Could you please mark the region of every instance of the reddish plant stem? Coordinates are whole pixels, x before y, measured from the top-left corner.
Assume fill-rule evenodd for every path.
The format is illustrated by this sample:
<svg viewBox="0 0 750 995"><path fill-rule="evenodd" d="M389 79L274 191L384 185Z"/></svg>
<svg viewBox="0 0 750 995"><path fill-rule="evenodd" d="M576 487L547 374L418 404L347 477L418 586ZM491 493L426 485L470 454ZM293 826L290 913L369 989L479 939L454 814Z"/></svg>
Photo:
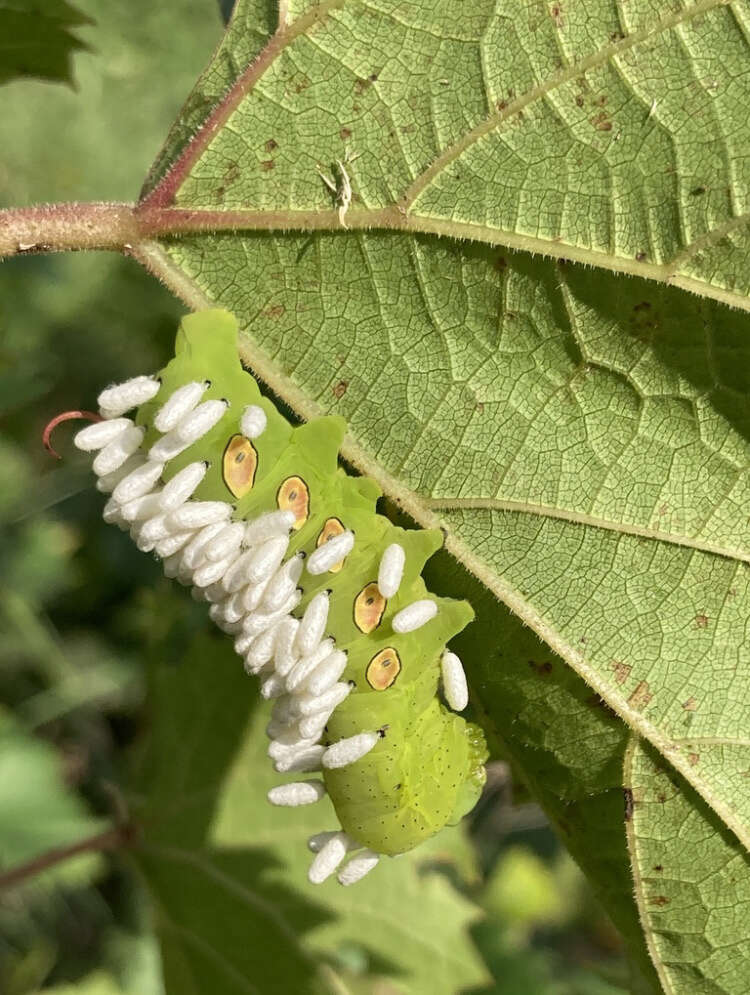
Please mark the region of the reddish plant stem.
<svg viewBox="0 0 750 995"><path fill-rule="evenodd" d="M120 849L131 844L135 837L134 826L126 824L110 828L92 836L69 845L53 849L24 863L0 873L0 891L9 889L51 867L80 854L88 852L102 852Z"/></svg>
<svg viewBox="0 0 750 995"><path fill-rule="evenodd" d="M125 251L139 240L140 235L132 204L106 202L50 204L0 211L0 257L46 252L103 249Z"/></svg>

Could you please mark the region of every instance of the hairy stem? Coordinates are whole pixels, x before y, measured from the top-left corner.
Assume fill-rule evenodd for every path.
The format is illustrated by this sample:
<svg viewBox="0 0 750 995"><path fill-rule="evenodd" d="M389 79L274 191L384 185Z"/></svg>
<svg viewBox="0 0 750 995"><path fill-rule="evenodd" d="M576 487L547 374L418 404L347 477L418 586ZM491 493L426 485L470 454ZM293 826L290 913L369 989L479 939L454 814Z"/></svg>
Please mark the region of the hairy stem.
<svg viewBox="0 0 750 995"><path fill-rule="evenodd" d="M45 252L79 250L106 249L125 251L140 238L132 204L104 202L82 203L74 202L4 210L0 211L0 257Z"/></svg>
<svg viewBox="0 0 750 995"><path fill-rule="evenodd" d="M120 849L132 843L135 836L134 827L128 823L113 827L71 844L48 851L24 863L0 873L0 891L9 889L51 867L80 854L88 852L102 852Z"/></svg>

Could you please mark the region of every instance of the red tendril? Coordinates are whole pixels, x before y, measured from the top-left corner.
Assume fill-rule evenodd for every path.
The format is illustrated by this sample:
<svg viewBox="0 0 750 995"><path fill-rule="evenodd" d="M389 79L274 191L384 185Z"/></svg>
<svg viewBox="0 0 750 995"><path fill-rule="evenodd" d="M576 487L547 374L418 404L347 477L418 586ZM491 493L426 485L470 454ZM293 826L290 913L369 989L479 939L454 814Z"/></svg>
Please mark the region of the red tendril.
<svg viewBox="0 0 750 995"><path fill-rule="evenodd" d="M42 441L46 451L56 459L62 459L57 452L52 446L50 440L51 432L61 423L69 420L78 419L82 419L94 422L98 422L103 420L102 416L94 412L79 410L71 410L59 414L49 421L43 432Z"/></svg>

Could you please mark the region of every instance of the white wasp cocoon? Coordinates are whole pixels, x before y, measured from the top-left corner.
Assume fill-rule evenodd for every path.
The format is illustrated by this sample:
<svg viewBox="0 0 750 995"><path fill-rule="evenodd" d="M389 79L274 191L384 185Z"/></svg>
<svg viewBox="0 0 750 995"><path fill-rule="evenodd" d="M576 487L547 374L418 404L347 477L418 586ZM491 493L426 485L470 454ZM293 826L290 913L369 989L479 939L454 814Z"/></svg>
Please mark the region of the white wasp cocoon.
<svg viewBox="0 0 750 995"><path fill-rule="evenodd" d="M258 635L263 632L274 623L282 618L290 612L297 606L300 596L299 592L295 592L293 596L286 602L284 606L275 612L267 613L256 611L246 616L242 624L242 628L245 633Z"/></svg>
<svg viewBox="0 0 750 995"><path fill-rule="evenodd" d="M315 695L319 695L325 692L337 682L347 666L347 653L340 650L335 650L320 663L312 671L302 684L303 691Z"/></svg>
<svg viewBox="0 0 750 995"><path fill-rule="evenodd" d="M141 525L137 523L135 527L137 531L136 535L131 529L131 533L138 549L144 552L149 552L154 550L156 543L161 540L168 537L171 533L166 524L163 516L157 516L148 520Z"/></svg>
<svg viewBox="0 0 750 995"><path fill-rule="evenodd" d="M311 554L307 562L307 571L312 575L319 575L329 570L350 553L354 544L354 535L351 531L347 530L324 543Z"/></svg>
<svg viewBox="0 0 750 995"><path fill-rule="evenodd" d="M248 405L245 409L241 418L240 427L242 434L249 439L254 439L260 436L266 428L267 422L267 416L261 407L257 405Z"/></svg>
<svg viewBox="0 0 750 995"><path fill-rule="evenodd" d="M164 560L180 550L190 541L193 536L192 532L175 533L156 543L154 547L156 554Z"/></svg>
<svg viewBox="0 0 750 995"><path fill-rule="evenodd" d="M281 535L269 539L254 551L248 566L248 580L252 583L258 583L268 581L279 566L287 550L289 543L288 535Z"/></svg>
<svg viewBox="0 0 750 995"><path fill-rule="evenodd" d="M326 844L329 840L338 835L342 831L323 831L313 835L307 839L307 843L308 849L315 854L319 852ZM355 849L359 847L350 839L349 849Z"/></svg>
<svg viewBox="0 0 750 995"><path fill-rule="evenodd" d="M277 739L272 741L269 745L267 751L270 758L274 760L280 760L284 758L297 755L301 752L317 745L314 740L308 738L304 739L297 737L296 739L292 739L287 743Z"/></svg>
<svg viewBox="0 0 750 995"><path fill-rule="evenodd" d="M332 653L334 646L333 640L329 638L320 643L312 653L300 659L288 673L286 679L287 687L290 692L298 688L307 677Z"/></svg>
<svg viewBox="0 0 750 995"><path fill-rule="evenodd" d="M303 566L303 558L301 554L297 554L285 563L280 566L269 582L264 592L263 601L264 608L271 611L283 604L291 595L296 588Z"/></svg>
<svg viewBox="0 0 750 995"><path fill-rule="evenodd" d="M296 640L296 648L301 655L308 655L314 650L323 636L328 619L329 605L329 597L327 592L319 592L310 601L303 615Z"/></svg>
<svg viewBox="0 0 750 995"><path fill-rule="evenodd" d="M167 578L176 578L180 570L182 557L180 551L164 558L162 562L162 568L164 573Z"/></svg>
<svg viewBox="0 0 750 995"><path fill-rule="evenodd" d="M78 431L74 437L74 445L82 451L91 452L102 449L110 443L114 441L127 429L134 426L132 420L128 418L117 418L110 420L106 420L93 423Z"/></svg>
<svg viewBox="0 0 750 995"><path fill-rule="evenodd" d="M121 505L112 498L110 498L105 505L103 510L102 517L107 524L115 524L126 528L126 524L122 518L121 513Z"/></svg>
<svg viewBox="0 0 750 995"><path fill-rule="evenodd" d="M153 399L159 391L161 386L159 381L149 376L138 376L118 385L113 386L102 391L99 395L97 401L102 415L108 419L114 418Z"/></svg>
<svg viewBox="0 0 750 995"><path fill-rule="evenodd" d="M235 558L231 555L222 560L218 561L208 561L202 564L193 574L193 583L199 587L206 588L220 580Z"/></svg>
<svg viewBox="0 0 750 995"><path fill-rule="evenodd" d="M154 418L154 426L159 432L164 433L170 432L185 417L196 407L208 386L207 382L190 382L176 389L161 407Z"/></svg>
<svg viewBox="0 0 750 995"><path fill-rule="evenodd" d="M403 547L396 542L387 547L382 556L379 567L377 584L379 592L386 598L391 598L396 594L400 586L404 570L406 555Z"/></svg>
<svg viewBox="0 0 750 995"><path fill-rule="evenodd" d="M379 856L370 849L365 849L350 859L336 877L341 885L348 886L354 884L366 876L376 866L379 861Z"/></svg>
<svg viewBox="0 0 750 995"><path fill-rule="evenodd" d="M119 482L140 466L145 462L143 458L138 452L131 456L117 469L108 474L101 475L96 482L96 487L99 492L106 494L112 492Z"/></svg>
<svg viewBox="0 0 750 995"><path fill-rule="evenodd" d="M253 546L262 543L275 536L288 534L296 518L294 511L276 510L262 515L246 524L245 530L244 545Z"/></svg>
<svg viewBox="0 0 750 995"><path fill-rule="evenodd" d="M463 711L468 704L468 689L466 677L461 660L456 654L446 650L442 656L441 667L443 689L447 703L454 711Z"/></svg>
<svg viewBox="0 0 750 995"><path fill-rule="evenodd" d="M201 528L219 521L226 521L232 513L232 506L226 502L220 501L189 501L168 514L170 524L175 531Z"/></svg>
<svg viewBox="0 0 750 995"><path fill-rule="evenodd" d="M268 799L273 805L294 807L302 805L315 803L325 796L326 790L322 781L316 780L309 780L301 782L292 782L274 787L267 794Z"/></svg>
<svg viewBox="0 0 750 995"><path fill-rule="evenodd" d="M236 554L239 549L244 532L244 522L233 522L223 528L207 546L205 550L206 559L216 561L222 559L231 554Z"/></svg>
<svg viewBox="0 0 750 995"><path fill-rule="evenodd" d="M326 711L330 714L348 695L352 687L346 682L335 683L329 690L320 695L299 695L297 699L297 706L300 716L311 716Z"/></svg>
<svg viewBox="0 0 750 995"><path fill-rule="evenodd" d="M341 832L336 834L327 841L317 853L308 871L308 880L315 885L321 883L334 873L343 861L348 849L349 839L346 833Z"/></svg>
<svg viewBox="0 0 750 995"><path fill-rule="evenodd" d="M153 492L132 499L121 504L121 512L123 520L130 522L145 520L159 514L161 510L159 494ZM118 501L117 495L113 494L111 499Z"/></svg>
<svg viewBox="0 0 750 995"><path fill-rule="evenodd" d="M287 549L289 540L287 536L277 536L268 540L260 546L251 549L241 555L225 578L225 585L229 593L238 590L248 584L266 583L271 577L279 565Z"/></svg>
<svg viewBox="0 0 750 995"><path fill-rule="evenodd" d="M300 772L315 772L321 770L321 760L325 747L318 745L313 745L290 754L279 759L274 762L274 770L279 773Z"/></svg>
<svg viewBox="0 0 750 995"><path fill-rule="evenodd" d="M150 448L147 455L149 460L160 462L167 462L173 459L183 451L188 445L178 438L173 431L160 437Z"/></svg>
<svg viewBox="0 0 750 995"><path fill-rule="evenodd" d="M320 737L333 710L332 708L322 712L316 712L314 715L306 716L300 720L297 727L299 731L300 736L312 738L317 741Z"/></svg>
<svg viewBox="0 0 750 995"><path fill-rule="evenodd" d="M144 428L132 426L123 430L116 438L101 449L93 462L94 473L98 476L110 473L120 468L130 456L134 454L141 444L144 434Z"/></svg>
<svg viewBox="0 0 750 995"><path fill-rule="evenodd" d="M204 551L205 545L211 541L225 526L226 522L217 522L203 528L191 541L185 549L184 554L184 562L187 569L194 569L204 560Z"/></svg>
<svg viewBox="0 0 750 995"><path fill-rule="evenodd" d="M300 624L298 619L290 617L281 621L278 625L275 645L274 662L276 672L281 676L286 676L298 660L298 656L294 650L297 632Z"/></svg>
<svg viewBox="0 0 750 995"><path fill-rule="evenodd" d="M254 637L252 644L247 651L246 659L246 664L254 668L259 668L264 666L271 661L273 657L276 635L276 626L272 625L260 634Z"/></svg>
<svg viewBox="0 0 750 995"><path fill-rule="evenodd" d="M237 596L241 599L245 613L254 612L261 604L266 587L266 583L254 584L248 584L237 592Z"/></svg>
<svg viewBox="0 0 750 995"><path fill-rule="evenodd" d="M354 763L359 760L372 750L380 738L378 732L364 732L341 740L328 747L323 756L322 761L323 766L328 769L336 769Z"/></svg>
<svg viewBox="0 0 750 995"><path fill-rule="evenodd" d="M207 469L206 463L202 461L196 461L185 467L173 476L164 486L161 492L162 507L164 511L174 510L188 500L205 476Z"/></svg>
<svg viewBox="0 0 750 995"><path fill-rule="evenodd" d="M201 404L181 420L173 430L175 436L188 446L204 436L219 422L226 412L229 403L223 400L209 400Z"/></svg>
<svg viewBox="0 0 750 995"><path fill-rule="evenodd" d="M154 547L155 543L174 534L175 530L171 528L165 515L156 515L143 522L138 529L137 543L140 549L144 549L147 544L150 549Z"/></svg>
<svg viewBox="0 0 750 995"><path fill-rule="evenodd" d="M261 696L267 700L279 697L284 691L284 687L283 680L276 674L271 674L261 685Z"/></svg>
<svg viewBox="0 0 750 995"><path fill-rule="evenodd" d="M113 497L120 502L125 503L148 494L159 480L165 464L150 461L146 461L124 477L116 486L113 491Z"/></svg>
<svg viewBox="0 0 750 995"><path fill-rule="evenodd" d="M244 612L235 594L229 597L223 597L212 606L221 616L222 620L231 623L240 622L244 617ZM244 650L239 653L241 656Z"/></svg>
<svg viewBox="0 0 750 995"><path fill-rule="evenodd" d="M405 633L417 630L437 615L438 607L435 601L428 599L422 599L412 603L393 616L392 625L394 632Z"/></svg>

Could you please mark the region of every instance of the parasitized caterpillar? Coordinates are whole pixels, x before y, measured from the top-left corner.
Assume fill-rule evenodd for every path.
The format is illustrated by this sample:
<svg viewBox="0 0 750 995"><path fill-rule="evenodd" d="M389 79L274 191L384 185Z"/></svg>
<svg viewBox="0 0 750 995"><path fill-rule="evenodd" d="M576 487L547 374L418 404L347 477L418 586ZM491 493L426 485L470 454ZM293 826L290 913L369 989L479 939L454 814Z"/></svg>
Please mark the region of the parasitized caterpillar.
<svg viewBox="0 0 750 995"><path fill-rule="evenodd" d="M337 463L346 423L340 417L322 417L293 428L238 362L236 321L228 312L216 310L186 316L177 337L176 355L160 374L135 378L99 394L100 420L78 432L74 444L92 454L98 489L111 495L104 508L104 520L128 530L140 549L157 554L167 575L192 588L195 597L210 602L211 619L234 638L247 672L260 676L262 697L277 699L267 728L270 756L278 773L316 772L321 776L282 784L269 791L269 800L276 805L307 805L329 793L342 828L311 837L310 880L318 884L336 871L341 884L353 884L375 866L380 855L403 853L471 810L484 784L485 743L481 731L444 706L438 685L449 707L461 711L469 699L461 661L444 645L474 617L468 603L429 596L421 576L424 564L443 542L439 531L401 530L374 510L380 491L372 479L349 476ZM124 416L137 407L134 420Z"/></svg>

